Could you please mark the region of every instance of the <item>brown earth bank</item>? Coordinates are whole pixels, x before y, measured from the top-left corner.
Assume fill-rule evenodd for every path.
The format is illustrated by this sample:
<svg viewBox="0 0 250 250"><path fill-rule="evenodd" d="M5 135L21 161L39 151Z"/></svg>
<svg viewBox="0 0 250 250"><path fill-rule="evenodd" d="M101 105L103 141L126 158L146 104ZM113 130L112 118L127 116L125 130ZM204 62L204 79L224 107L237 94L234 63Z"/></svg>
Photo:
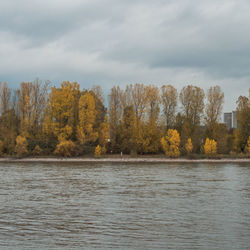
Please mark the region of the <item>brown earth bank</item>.
<svg viewBox="0 0 250 250"><path fill-rule="evenodd" d="M0 162L24 162L37 163L48 162L46 163L53 162L70 162L75 163L73 162L79 163L83 162L98 163L250 163L250 158L242 158L244 157L238 158L202 158L198 159L182 158L177 158L155 157L149 156L131 157L126 155L121 157L116 155L117 156L96 158L92 157L67 157L69 158L63 157L38 157L16 158L0 158Z"/></svg>

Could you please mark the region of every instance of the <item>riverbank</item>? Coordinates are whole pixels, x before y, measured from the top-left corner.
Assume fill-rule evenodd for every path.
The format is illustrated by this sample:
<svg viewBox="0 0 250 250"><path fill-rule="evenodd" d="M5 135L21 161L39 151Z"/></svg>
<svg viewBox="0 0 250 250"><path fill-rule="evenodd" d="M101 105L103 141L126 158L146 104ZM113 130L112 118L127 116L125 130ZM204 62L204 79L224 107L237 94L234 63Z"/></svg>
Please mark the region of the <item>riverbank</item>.
<svg viewBox="0 0 250 250"><path fill-rule="evenodd" d="M61 162L80 163L250 163L250 158L237 158L231 159L233 158L211 159L191 159L179 158L175 159L163 158L143 157L131 158L126 157L114 158L58 158L45 158L39 157L41 158L0 158L0 162L31 163L57 163Z"/></svg>

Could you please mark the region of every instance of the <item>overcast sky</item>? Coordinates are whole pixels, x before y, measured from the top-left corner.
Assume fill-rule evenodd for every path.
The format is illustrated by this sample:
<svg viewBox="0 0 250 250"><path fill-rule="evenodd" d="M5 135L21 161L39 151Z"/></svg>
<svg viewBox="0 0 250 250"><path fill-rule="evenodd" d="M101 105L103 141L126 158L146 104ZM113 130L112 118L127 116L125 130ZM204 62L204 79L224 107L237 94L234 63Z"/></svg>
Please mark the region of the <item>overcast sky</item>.
<svg viewBox="0 0 250 250"><path fill-rule="evenodd" d="M49 80L57 86L62 80L78 81L82 88L88 88L94 85L101 85L106 93L114 85L124 86L128 83L172 84L179 90L185 85L190 84L200 86L206 91L210 86L220 85L225 94L225 100L224 111L229 111L235 108L235 101L239 95L248 95L248 89L250 85L250 0L244 0L139 0L40 0L0 0L0 81L7 81L11 87L16 88L21 81L31 81L38 77L44 80Z"/></svg>

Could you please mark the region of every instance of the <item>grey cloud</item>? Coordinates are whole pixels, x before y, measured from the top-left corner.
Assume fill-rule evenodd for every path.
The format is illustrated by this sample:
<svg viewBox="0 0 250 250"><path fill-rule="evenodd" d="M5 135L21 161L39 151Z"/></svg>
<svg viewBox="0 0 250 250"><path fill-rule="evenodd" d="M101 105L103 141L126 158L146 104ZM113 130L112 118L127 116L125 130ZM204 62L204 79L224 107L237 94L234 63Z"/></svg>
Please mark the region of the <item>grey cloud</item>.
<svg viewBox="0 0 250 250"><path fill-rule="evenodd" d="M131 1L109 0L47 0L43 1L33 0L2 0L0 4L0 81L6 80L11 83L26 80L32 80L36 77L50 80L58 84L61 80L76 80L82 83L83 87L99 84L108 89L114 84L124 85L131 82L157 83L171 83L180 88L187 83L196 83L206 89L213 84L220 84L225 91L225 95L232 96L232 89L234 95L244 94L249 86L250 74L250 35L249 31L250 23L250 3L246 0L213 0L209 1L193 0L183 0L179 1L169 0L137 0Z"/></svg>
<svg viewBox="0 0 250 250"><path fill-rule="evenodd" d="M244 77L248 70L250 65L250 35L248 31L250 24L250 19L248 15L250 9L250 5L245 2L242 7L242 1L236 2L232 1L233 4L229 5L227 13L220 11L215 15L211 17L202 13L201 4L194 5L189 5L185 8L175 9L176 13L172 17L162 22L159 26L149 29L139 38L137 36L134 42L132 33L128 42L123 41L114 49L105 51L103 55L106 58L112 58L115 60L123 60L129 62L139 61L146 64L150 67L177 67L200 68L210 74L215 74L219 77ZM211 0L210 9L213 4Z"/></svg>

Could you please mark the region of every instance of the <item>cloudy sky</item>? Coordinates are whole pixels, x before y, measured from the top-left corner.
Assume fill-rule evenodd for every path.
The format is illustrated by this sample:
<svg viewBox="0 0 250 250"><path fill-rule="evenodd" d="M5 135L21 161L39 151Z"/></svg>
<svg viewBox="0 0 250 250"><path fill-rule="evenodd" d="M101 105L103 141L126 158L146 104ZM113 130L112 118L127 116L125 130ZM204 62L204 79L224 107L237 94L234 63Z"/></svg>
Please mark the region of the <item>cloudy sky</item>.
<svg viewBox="0 0 250 250"><path fill-rule="evenodd" d="M101 85L106 93L114 85L124 86L129 83L173 84L178 90L188 84L200 86L206 91L211 85L220 85L225 94L225 102L224 111L229 111L235 107L235 101L239 95L247 95L250 81L250 0L244 0L139 0L21 0L0 0L0 81L7 81L11 87L16 88L21 81L31 81L38 77L44 80L50 80L53 84L58 85L64 80L78 81L82 88L88 88L94 85Z"/></svg>

